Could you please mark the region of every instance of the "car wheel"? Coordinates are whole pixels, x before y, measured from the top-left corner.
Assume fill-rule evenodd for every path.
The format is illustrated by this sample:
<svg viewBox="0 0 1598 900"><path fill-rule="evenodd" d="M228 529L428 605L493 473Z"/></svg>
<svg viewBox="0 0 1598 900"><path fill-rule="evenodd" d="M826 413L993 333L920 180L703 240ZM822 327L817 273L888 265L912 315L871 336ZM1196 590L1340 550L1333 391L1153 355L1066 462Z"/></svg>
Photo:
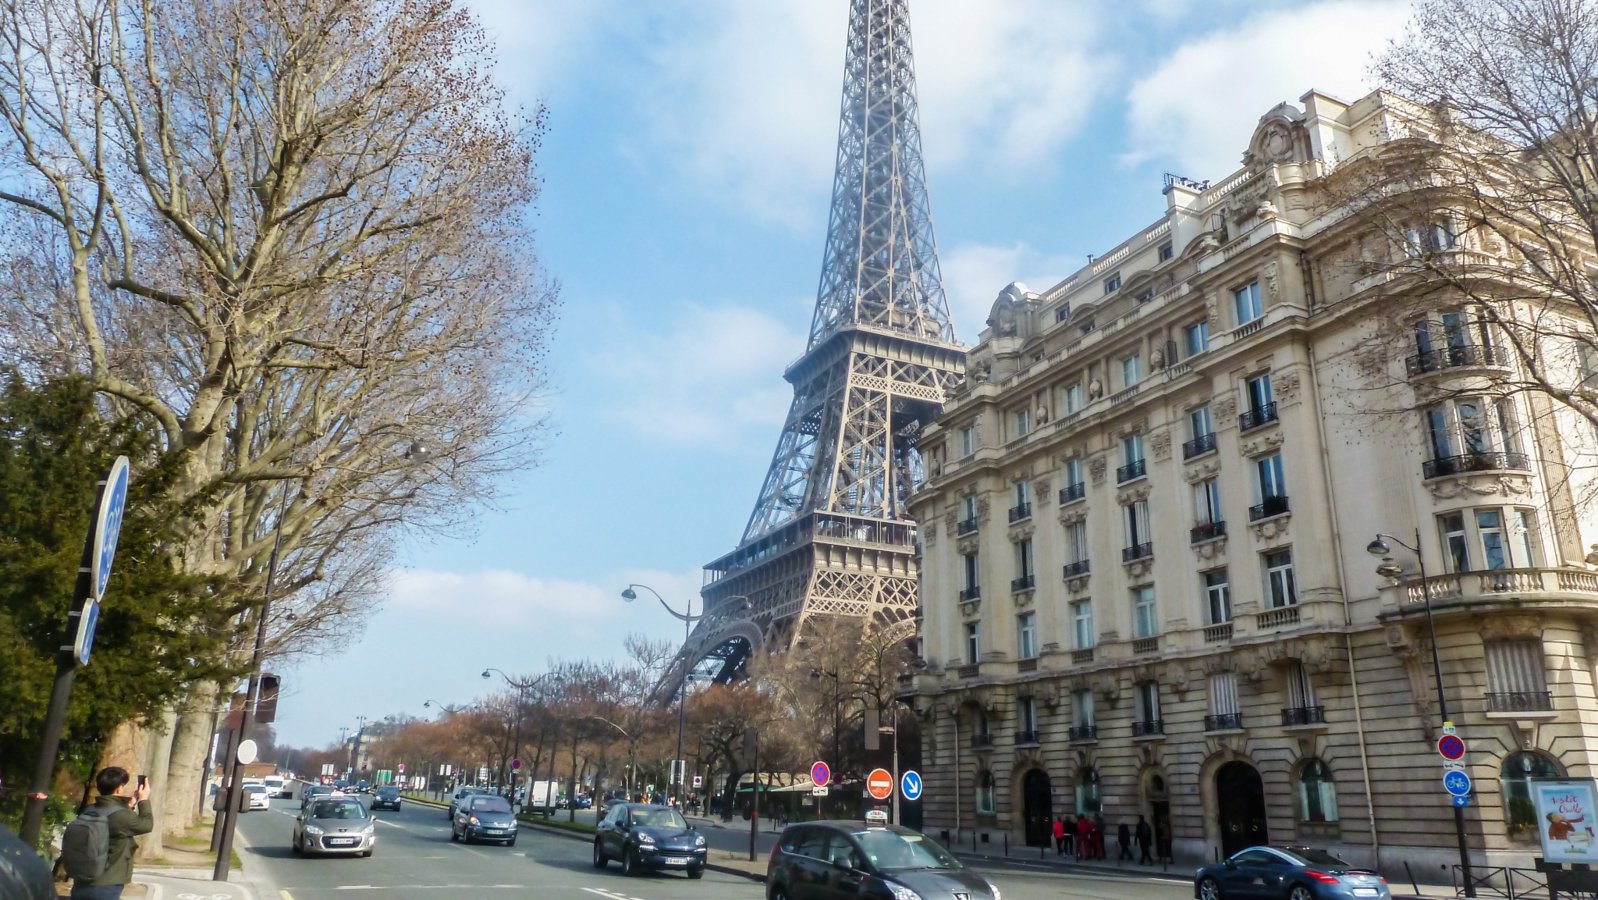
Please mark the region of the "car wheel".
<svg viewBox="0 0 1598 900"><path fill-rule="evenodd" d="M516 838L513 837L505 842L505 846L509 847L514 846L516 842Z"/></svg>
<svg viewBox="0 0 1598 900"><path fill-rule="evenodd" d="M358 854L363 858L371 858L373 854L373 850L367 850Z"/></svg>
<svg viewBox="0 0 1598 900"><path fill-rule="evenodd" d="M608 859L603 850L602 841L596 838L593 848L593 866L597 869L603 869L607 867Z"/></svg>
<svg viewBox="0 0 1598 900"><path fill-rule="evenodd" d="M460 839L459 834L452 824L450 832L450 838L451 842L458 842Z"/></svg>
<svg viewBox="0 0 1598 900"><path fill-rule="evenodd" d="M623 874L630 876L636 876L640 872L640 867L636 859L634 851L630 850L623 850L622 864Z"/></svg>
<svg viewBox="0 0 1598 900"><path fill-rule="evenodd" d="M1207 876L1199 882L1198 891L1199 900L1221 900L1224 896L1220 886L1216 880Z"/></svg>
<svg viewBox="0 0 1598 900"><path fill-rule="evenodd" d="M692 866L687 869L687 874L690 879L702 879L704 872L703 866Z"/></svg>
<svg viewBox="0 0 1598 900"><path fill-rule="evenodd" d="M788 896L784 887L779 884L770 888L768 895L768 900L788 900Z"/></svg>
<svg viewBox="0 0 1598 900"><path fill-rule="evenodd" d="M1289 895L1289 900L1314 900L1314 895L1309 888L1303 885L1295 885L1292 889Z"/></svg>
<svg viewBox="0 0 1598 900"><path fill-rule="evenodd" d="M291 843L292 851L295 855L303 855L304 851L300 839L296 837L292 839Z"/></svg>

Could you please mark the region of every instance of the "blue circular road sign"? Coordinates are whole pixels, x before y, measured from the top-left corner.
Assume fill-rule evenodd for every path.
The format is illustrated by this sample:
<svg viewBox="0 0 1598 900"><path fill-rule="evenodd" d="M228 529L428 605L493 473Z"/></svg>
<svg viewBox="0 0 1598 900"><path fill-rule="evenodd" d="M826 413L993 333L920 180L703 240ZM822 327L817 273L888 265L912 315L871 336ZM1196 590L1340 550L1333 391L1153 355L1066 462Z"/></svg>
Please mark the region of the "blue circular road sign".
<svg viewBox="0 0 1598 900"><path fill-rule="evenodd" d="M98 600L103 596L108 583L122 524L129 479L129 462L126 456L119 456L113 464L102 491L91 535L90 592L92 598Z"/></svg>
<svg viewBox="0 0 1598 900"><path fill-rule="evenodd" d="M100 605L94 598L89 598L79 616L78 626L74 638L73 652L80 665L87 665L91 656Z"/></svg>
<svg viewBox="0 0 1598 900"><path fill-rule="evenodd" d="M902 793L904 799L910 801L918 800L922 793L924 786L921 776L914 770L907 770L902 774L900 785Z"/></svg>
<svg viewBox="0 0 1598 900"><path fill-rule="evenodd" d="M1459 770L1450 770L1444 774L1443 784L1447 792L1457 797L1462 797L1468 795L1471 789L1471 780L1466 772Z"/></svg>

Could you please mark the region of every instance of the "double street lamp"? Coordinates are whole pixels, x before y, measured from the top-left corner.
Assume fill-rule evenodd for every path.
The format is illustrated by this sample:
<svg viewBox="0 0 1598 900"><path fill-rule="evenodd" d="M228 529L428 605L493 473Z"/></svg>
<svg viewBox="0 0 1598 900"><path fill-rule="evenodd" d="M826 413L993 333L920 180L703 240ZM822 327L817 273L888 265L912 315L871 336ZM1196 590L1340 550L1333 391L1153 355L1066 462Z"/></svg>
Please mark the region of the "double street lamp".
<svg viewBox="0 0 1598 900"><path fill-rule="evenodd" d="M1451 721L1443 682L1432 603L1432 594L1424 563L1419 529L1413 535L1414 545L1409 544L1389 534L1379 533L1367 546L1367 552L1383 560L1376 570L1376 574L1390 578L1402 577L1403 569L1392 559L1391 549L1386 541L1391 541L1412 552L1416 557L1422 589L1426 621L1430 640L1431 654L1440 715L1445 725ZM1476 897L1467 843L1463 808L1456 800L1453 807L1456 836L1466 897Z"/></svg>

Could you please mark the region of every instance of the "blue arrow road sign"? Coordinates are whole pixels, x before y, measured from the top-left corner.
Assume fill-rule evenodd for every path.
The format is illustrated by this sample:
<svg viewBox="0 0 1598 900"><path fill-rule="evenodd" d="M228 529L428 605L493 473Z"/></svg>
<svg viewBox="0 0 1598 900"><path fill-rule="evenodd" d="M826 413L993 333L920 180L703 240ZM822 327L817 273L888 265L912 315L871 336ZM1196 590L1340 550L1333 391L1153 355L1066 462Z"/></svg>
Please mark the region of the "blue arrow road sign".
<svg viewBox="0 0 1598 900"><path fill-rule="evenodd" d="M911 770L906 770L901 777L901 791L905 800L914 801L920 798L924 787L922 779L918 772Z"/></svg>
<svg viewBox="0 0 1598 900"><path fill-rule="evenodd" d="M1469 795L1456 795L1452 797L1453 806L1463 808L1469 806Z"/></svg>
<svg viewBox="0 0 1598 900"><path fill-rule="evenodd" d="M1471 780L1466 772L1458 770L1450 770L1444 774L1443 784L1448 793L1460 797L1467 796L1471 789Z"/></svg>
<svg viewBox="0 0 1598 900"><path fill-rule="evenodd" d="M129 482L129 463L126 456L115 459L102 491L91 538L90 592L93 598L97 600L103 597L108 583L122 523Z"/></svg>

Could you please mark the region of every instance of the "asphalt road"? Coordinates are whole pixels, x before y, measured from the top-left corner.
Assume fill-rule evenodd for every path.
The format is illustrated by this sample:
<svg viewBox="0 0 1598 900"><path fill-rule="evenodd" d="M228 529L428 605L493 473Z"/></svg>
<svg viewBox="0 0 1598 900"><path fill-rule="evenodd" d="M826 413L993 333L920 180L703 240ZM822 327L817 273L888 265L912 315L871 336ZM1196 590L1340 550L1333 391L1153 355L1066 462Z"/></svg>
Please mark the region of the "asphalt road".
<svg viewBox="0 0 1598 900"><path fill-rule="evenodd" d="M274 800L272 810L242 816L240 830L249 846L242 849L245 866L261 900L349 900L352 891L378 895L374 900L537 897L557 900L763 900L763 886L744 877L709 871L698 881L677 872L627 878L613 865L602 871L592 868L590 843L524 826L515 847L451 843L444 811L407 802L401 812L378 811L379 842L373 858L295 857L290 848L291 831L299 800ZM986 863L976 867L1000 887L1006 900L1175 900L1192 897L1191 884L1150 879L1066 873L1017 861ZM737 819L729 829L704 828L712 843L747 847L747 823ZM762 845L769 846L770 832L762 828Z"/></svg>

